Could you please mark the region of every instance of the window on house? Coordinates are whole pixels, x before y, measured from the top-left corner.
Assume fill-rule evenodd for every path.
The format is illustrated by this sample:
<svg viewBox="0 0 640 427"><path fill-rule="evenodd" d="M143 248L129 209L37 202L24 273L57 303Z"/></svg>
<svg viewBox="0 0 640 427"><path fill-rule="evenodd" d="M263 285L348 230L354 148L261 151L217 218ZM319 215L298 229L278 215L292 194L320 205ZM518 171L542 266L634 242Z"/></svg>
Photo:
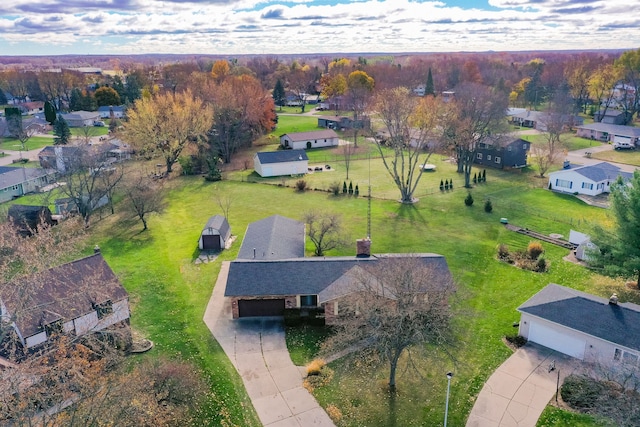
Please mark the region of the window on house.
<svg viewBox="0 0 640 427"><path fill-rule="evenodd" d="M620 361L622 355L622 351L620 349L616 348L614 352L614 361Z"/></svg>
<svg viewBox="0 0 640 427"><path fill-rule="evenodd" d="M525 142L523 145L523 149L526 150L527 149L527 145Z"/></svg>
<svg viewBox="0 0 640 427"><path fill-rule="evenodd" d="M501 161L501 157L497 156L495 158L495 163L499 164Z"/></svg>
<svg viewBox="0 0 640 427"><path fill-rule="evenodd" d="M512 146L508 146L507 149L510 153L512 150Z"/></svg>
<svg viewBox="0 0 640 427"><path fill-rule="evenodd" d="M317 295L304 295L300 297L300 303L301 307L316 307L317 305Z"/></svg>
<svg viewBox="0 0 640 427"><path fill-rule="evenodd" d="M572 186L572 182L568 180L556 179L556 187L567 188L571 188Z"/></svg>
<svg viewBox="0 0 640 427"><path fill-rule="evenodd" d="M94 304L94 308L97 314L99 320L113 313L113 305L111 300L108 300L104 302L99 304Z"/></svg>
<svg viewBox="0 0 640 427"><path fill-rule="evenodd" d="M592 190L593 188L593 184L591 183L587 183L583 182L582 184L582 188L585 189L587 189Z"/></svg>
<svg viewBox="0 0 640 427"><path fill-rule="evenodd" d="M492 156L488 154L487 156L487 160L490 161L491 161Z"/></svg>
<svg viewBox="0 0 640 427"><path fill-rule="evenodd" d="M483 156L483 154L481 153L477 153L477 158L478 160L482 160Z"/></svg>
<svg viewBox="0 0 640 427"><path fill-rule="evenodd" d="M638 356L632 353L626 352L627 351L623 352L622 362L625 364L632 365L637 365L638 361Z"/></svg>
<svg viewBox="0 0 640 427"><path fill-rule="evenodd" d="M480 147L482 149L487 148L487 144L485 143L479 143L479 149Z"/></svg>

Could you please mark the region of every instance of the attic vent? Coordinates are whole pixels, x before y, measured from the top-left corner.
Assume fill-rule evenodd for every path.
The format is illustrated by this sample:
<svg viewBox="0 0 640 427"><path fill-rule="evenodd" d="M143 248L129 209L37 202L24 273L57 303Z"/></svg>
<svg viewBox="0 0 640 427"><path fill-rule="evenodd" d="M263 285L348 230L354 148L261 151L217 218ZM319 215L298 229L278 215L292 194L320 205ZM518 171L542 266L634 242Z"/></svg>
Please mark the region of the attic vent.
<svg viewBox="0 0 640 427"><path fill-rule="evenodd" d="M613 293L609 300L609 304L612 305L617 305L618 303L618 297L616 293Z"/></svg>

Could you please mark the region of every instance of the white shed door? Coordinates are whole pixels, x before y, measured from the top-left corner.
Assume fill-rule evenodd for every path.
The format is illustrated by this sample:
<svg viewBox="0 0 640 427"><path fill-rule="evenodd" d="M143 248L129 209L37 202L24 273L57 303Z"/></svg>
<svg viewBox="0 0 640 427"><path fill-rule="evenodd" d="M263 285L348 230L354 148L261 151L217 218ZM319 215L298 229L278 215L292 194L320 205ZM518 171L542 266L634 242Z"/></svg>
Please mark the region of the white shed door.
<svg viewBox="0 0 640 427"><path fill-rule="evenodd" d="M565 354L582 360L584 357L586 341L565 334L560 331L554 329L531 321L528 339L531 341Z"/></svg>

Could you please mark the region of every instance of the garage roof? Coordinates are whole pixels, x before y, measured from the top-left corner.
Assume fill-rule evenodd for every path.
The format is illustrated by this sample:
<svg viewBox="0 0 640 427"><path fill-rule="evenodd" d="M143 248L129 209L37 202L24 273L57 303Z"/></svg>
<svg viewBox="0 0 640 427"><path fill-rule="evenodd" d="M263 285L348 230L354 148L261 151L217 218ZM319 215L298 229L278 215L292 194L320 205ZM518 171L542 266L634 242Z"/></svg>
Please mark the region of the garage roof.
<svg viewBox="0 0 640 427"><path fill-rule="evenodd" d="M635 350L640 350L640 306L632 303L626 303L610 304L608 299L600 297L555 284L549 284L519 307L518 311L529 314L592 336Z"/></svg>

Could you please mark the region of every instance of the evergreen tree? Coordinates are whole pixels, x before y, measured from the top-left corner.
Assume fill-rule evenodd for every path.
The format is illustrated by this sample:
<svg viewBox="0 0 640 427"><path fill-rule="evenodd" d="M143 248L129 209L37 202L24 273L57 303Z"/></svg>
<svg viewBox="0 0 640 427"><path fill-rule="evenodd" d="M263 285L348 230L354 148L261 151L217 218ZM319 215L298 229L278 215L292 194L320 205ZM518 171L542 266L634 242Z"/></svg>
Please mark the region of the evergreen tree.
<svg viewBox="0 0 640 427"><path fill-rule="evenodd" d="M51 125L53 125L56 120L56 111L54 105L50 101L46 101L44 105L44 110L45 120Z"/></svg>
<svg viewBox="0 0 640 427"><path fill-rule="evenodd" d="M345 194L347 193L347 188L346 181L343 181L343 187L342 191L344 195Z"/></svg>
<svg viewBox="0 0 640 427"><path fill-rule="evenodd" d="M278 79L273 90L272 97L273 95L274 103L277 105L281 108L284 104L285 106L286 98L285 89L281 79Z"/></svg>
<svg viewBox="0 0 640 427"><path fill-rule="evenodd" d="M0 105L7 105L8 103L8 101L5 94L4 90L0 87Z"/></svg>
<svg viewBox="0 0 640 427"><path fill-rule="evenodd" d="M350 182L348 188L348 192L350 195L353 194L353 187L352 182Z"/></svg>
<svg viewBox="0 0 640 427"><path fill-rule="evenodd" d="M23 125L22 114L18 107L5 107L5 118L8 130L10 135L16 138L20 136L23 131Z"/></svg>
<svg viewBox="0 0 640 427"><path fill-rule="evenodd" d="M486 169L483 169L482 178L482 182L486 182Z"/></svg>
<svg viewBox="0 0 640 427"><path fill-rule="evenodd" d="M435 90L433 81L432 72L431 68L429 68L428 73L427 80L425 88L425 96L430 95L435 96Z"/></svg>
<svg viewBox="0 0 640 427"><path fill-rule="evenodd" d="M59 114L58 117L54 124L53 132L55 136L54 139L54 145L66 145L69 141L71 134L69 127L65 119Z"/></svg>

